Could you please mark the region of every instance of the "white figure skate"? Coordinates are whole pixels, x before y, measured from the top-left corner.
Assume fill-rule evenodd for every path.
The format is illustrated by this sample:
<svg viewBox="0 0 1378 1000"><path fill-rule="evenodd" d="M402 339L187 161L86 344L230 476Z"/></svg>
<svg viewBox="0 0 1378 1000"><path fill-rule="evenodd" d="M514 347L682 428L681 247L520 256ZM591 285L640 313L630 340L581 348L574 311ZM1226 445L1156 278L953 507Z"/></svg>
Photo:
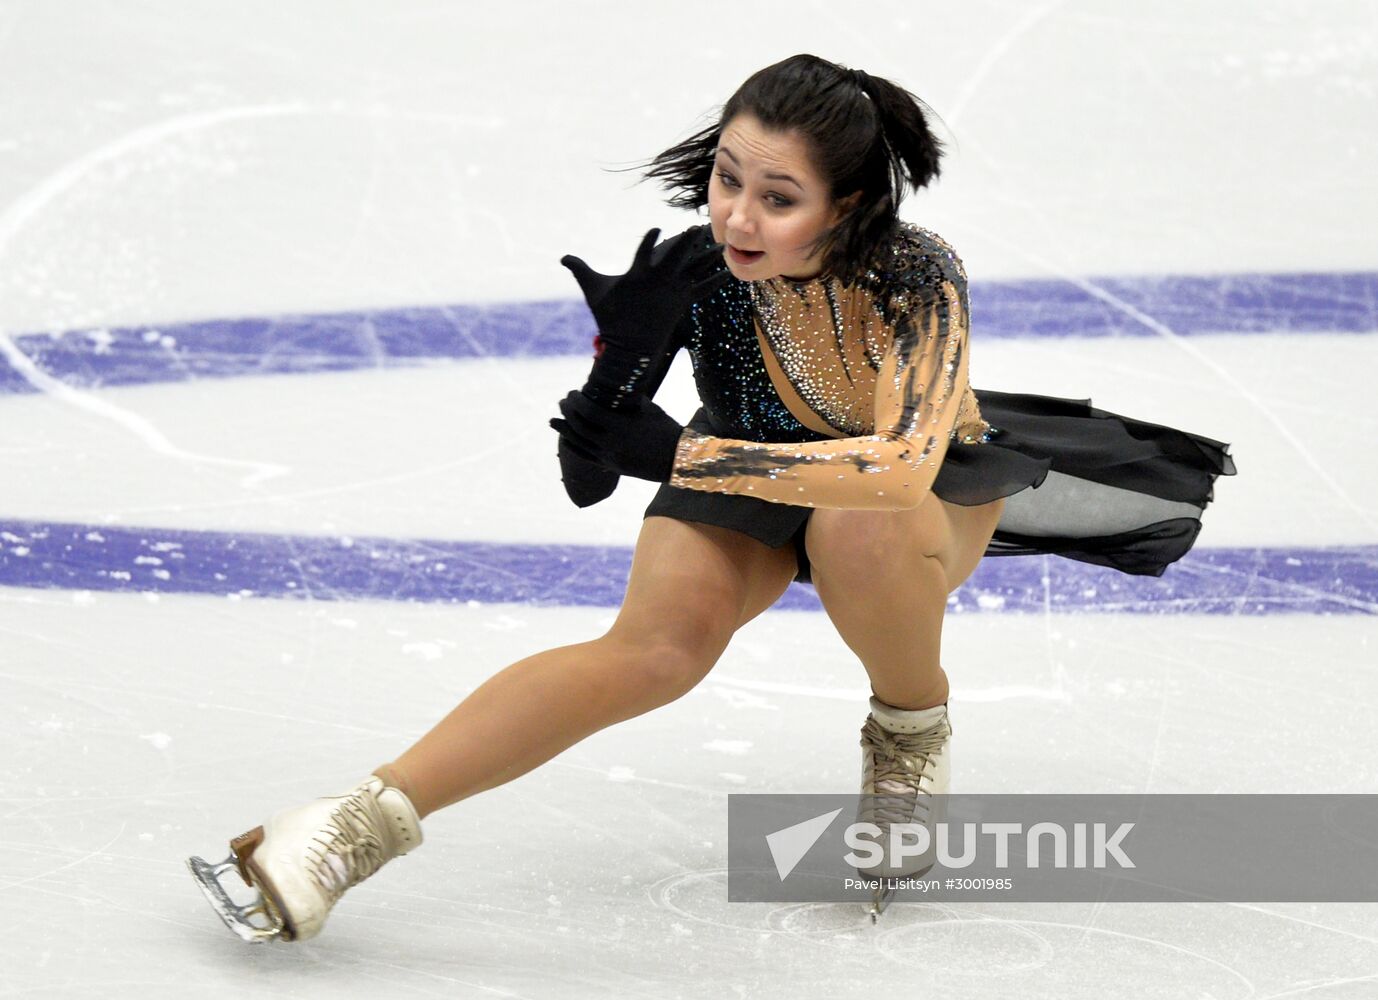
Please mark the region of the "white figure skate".
<svg viewBox="0 0 1378 1000"><path fill-rule="evenodd" d="M937 854L931 838L945 810L945 799L934 800L932 796L945 796L950 790L950 740L952 732L945 705L914 711L899 710L871 698L872 711L862 730L862 798L858 813L858 822L873 823L881 830L877 842L883 848L880 862L876 866L857 870L864 878L881 880L874 892L870 912L873 923L883 913L895 893L894 879L922 877L932 868ZM924 824L930 832L930 845L922 854L893 859L889 856L890 832L892 824Z"/></svg>
<svg viewBox="0 0 1378 1000"><path fill-rule="evenodd" d="M262 943L270 940L303 941L318 935L330 911L345 890L367 879L390 859L407 853L422 842L419 817L406 795L374 776L346 793L321 799L282 813L230 842L231 856L215 866L198 857L187 858L187 864L207 898L228 927L249 943ZM259 896L246 905L233 902L219 878L234 869Z"/></svg>

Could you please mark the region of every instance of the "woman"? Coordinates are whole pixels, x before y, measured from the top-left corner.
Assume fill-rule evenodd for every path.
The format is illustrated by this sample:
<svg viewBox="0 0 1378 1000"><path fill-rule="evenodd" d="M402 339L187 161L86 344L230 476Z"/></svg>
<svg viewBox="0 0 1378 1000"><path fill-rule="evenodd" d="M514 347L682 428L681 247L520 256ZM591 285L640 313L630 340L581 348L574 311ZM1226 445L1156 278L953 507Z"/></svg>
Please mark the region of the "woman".
<svg viewBox="0 0 1378 1000"><path fill-rule="evenodd" d="M948 790L951 731L939 642L946 600L986 554L1056 553L1136 573L1158 574L1193 543L1216 476L1235 471L1223 444L1117 416L1074 401L974 391L967 382L968 296L961 260L939 236L896 218L905 187L922 188L938 175L941 149L916 98L889 82L804 54L762 70L744 83L712 126L656 157L647 173L677 192L670 204L708 208L710 220L652 248L656 230L646 235L626 275L604 276L567 257L599 325L598 356L585 386L561 401L559 454L566 490L580 506L599 501L627 474L664 484L645 514L623 606L606 635L536 654L492 676L415 745L352 790L290 810L231 842L232 856L219 866L188 861L217 911L247 941L314 937L342 892L422 842L420 819L439 809L519 776L594 732L672 701L692 689L714 665L737 629L770 607L795 578L813 583L831 620L869 675L874 696L861 734L868 817L879 824L929 818L925 799ZM703 407L685 428L650 400L680 347L690 352ZM252 907L236 907L217 880L232 867L262 895ZM882 863L876 874L907 874Z"/></svg>

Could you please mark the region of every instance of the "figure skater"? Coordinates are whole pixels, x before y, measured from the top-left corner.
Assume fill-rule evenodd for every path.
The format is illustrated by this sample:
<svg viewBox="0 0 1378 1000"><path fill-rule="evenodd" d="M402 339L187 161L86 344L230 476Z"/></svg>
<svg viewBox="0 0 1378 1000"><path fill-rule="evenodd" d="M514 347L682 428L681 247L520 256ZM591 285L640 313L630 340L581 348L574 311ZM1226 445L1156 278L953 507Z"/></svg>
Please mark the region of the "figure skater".
<svg viewBox="0 0 1378 1000"><path fill-rule="evenodd" d="M647 233L625 275L600 275L577 257L565 257L597 321L596 359L585 385L560 401L558 454L566 491L582 507L605 498L628 475L663 484L644 514L623 605L606 634L535 654L494 674L408 750L351 789L281 813L231 842L231 856L219 865L187 861L223 920L246 940L305 940L317 934L342 893L421 843L425 816L526 773L598 730L674 701L704 679L738 629L772 606L794 579L811 583L840 636L862 663L873 693L862 731L864 818L878 823L932 822L931 797L950 791L951 729L940 639L947 599L986 555L1055 554L1136 574L1159 575L1192 546L1217 476L1235 473L1226 444L1096 409L1086 401L976 390L969 384L969 300L963 262L942 237L896 216L905 188L924 189L938 176L943 145L930 130L928 107L895 83L809 55L797 55L752 74L705 129L650 160L645 173L673 191L670 205L708 210L709 220L656 245L658 230ZM702 406L685 427L652 401L679 349L689 353ZM234 904L218 879L234 868L259 895L252 905ZM914 874L883 859L872 874Z"/></svg>

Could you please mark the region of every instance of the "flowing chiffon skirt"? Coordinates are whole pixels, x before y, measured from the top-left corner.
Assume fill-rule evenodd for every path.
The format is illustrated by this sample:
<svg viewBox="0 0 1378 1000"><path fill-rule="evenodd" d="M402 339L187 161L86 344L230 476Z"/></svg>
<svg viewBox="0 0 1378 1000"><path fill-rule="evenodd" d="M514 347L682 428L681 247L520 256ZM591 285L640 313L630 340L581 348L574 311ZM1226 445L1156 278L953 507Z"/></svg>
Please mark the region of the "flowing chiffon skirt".
<svg viewBox="0 0 1378 1000"><path fill-rule="evenodd" d="M989 442L971 445L951 443L932 490L947 502L971 507L1004 497L1007 502L986 554L994 556L1052 554L1115 569L1128 574L1159 576L1190 549L1201 529L1201 514L1212 499L1215 478L1236 473L1228 445L1202 436L1099 409L1082 400L974 389L984 419L993 427ZM681 489L664 484L644 516L665 516L739 530L775 548L793 542L799 556L799 580L810 580L803 538L811 508L765 502L753 497ZM701 408L689 424L704 433L730 437L744 436L716 426Z"/></svg>

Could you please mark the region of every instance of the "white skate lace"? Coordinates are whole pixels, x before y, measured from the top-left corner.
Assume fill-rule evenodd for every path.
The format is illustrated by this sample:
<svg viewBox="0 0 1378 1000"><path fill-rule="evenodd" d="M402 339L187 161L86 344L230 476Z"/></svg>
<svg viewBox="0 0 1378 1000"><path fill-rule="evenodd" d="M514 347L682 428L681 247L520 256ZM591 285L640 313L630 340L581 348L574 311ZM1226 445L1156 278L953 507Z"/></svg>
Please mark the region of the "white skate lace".
<svg viewBox="0 0 1378 1000"><path fill-rule="evenodd" d="M363 792L348 797L332 812L329 820L307 846L307 865L315 879L325 892L331 906L348 889L373 875L386 860L383 841L375 817L361 798L369 793Z"/></svg>
<svg viewBox="0 0 1378 1000"><path fill-rule="evenodd" d="M891 733L872 717L868 719L862 731L862 744L870 752L871 772L861 820L879 825L909 823L918 811L928 812L928 805L921 798L932 794L925 779L931 777L929 765L932 757L942 749L950 733L950 728L945 722L927 731L915 734Z"/></svg>

